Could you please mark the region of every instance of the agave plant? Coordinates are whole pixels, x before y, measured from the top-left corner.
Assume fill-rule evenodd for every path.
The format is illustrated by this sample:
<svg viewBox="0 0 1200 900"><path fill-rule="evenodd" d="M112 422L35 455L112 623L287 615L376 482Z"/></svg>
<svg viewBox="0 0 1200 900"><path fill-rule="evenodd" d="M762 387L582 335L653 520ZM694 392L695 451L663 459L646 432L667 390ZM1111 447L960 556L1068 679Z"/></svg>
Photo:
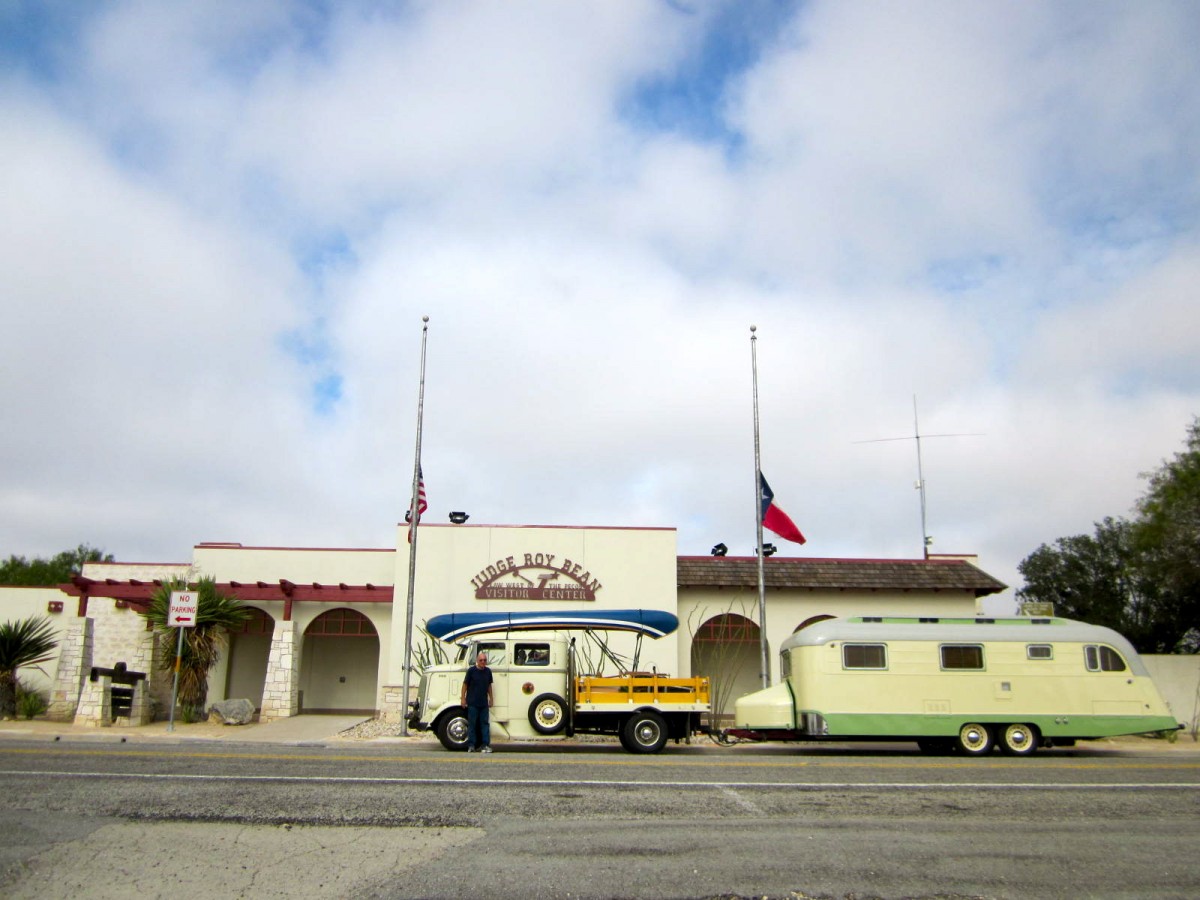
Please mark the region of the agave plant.
<svg viewBox="0 0 1200 900"><path fill-rule="evenodd" d="M12 717L16 715L17 681L17 669L22 666L36 666L53 658L52 652L57 645L52 624L46 617L30 617L19 621L0 624L0 716Z"/></svg>
<svg viewBox="0 0 1200 900"><path fill-rule="evenodd" d="M162 639L161 669L173 673L180 630L183 634L177 702L187 716L201 714L206 704L208 675L226 644L228 632L241 626L252 614L251 609L234 596L219 592L213 578L203 578L190 586L181 580L161 585L152 595L149 607L144 613ZM168 625L171 592L189 589L197 594L196 626L180 629Z"/></svg>

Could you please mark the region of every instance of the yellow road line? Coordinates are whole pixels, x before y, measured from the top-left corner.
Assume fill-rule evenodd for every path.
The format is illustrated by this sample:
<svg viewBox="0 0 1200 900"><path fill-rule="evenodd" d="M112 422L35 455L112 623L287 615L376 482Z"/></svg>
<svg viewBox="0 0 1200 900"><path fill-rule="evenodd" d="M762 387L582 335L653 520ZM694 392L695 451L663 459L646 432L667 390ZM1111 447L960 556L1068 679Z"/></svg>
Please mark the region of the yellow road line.
<svg viewBox="0 0 1200 900"><path fill-rule="evenodd" d="M981 770L1038 770L1155 769L1187 770L1200 768L1200 762L1163 762L1108 759L1091 761L1075 760L928 760L918 761L909 759L848 761L844 760L786 759L758 760L723 760L671 757L623 757L610 759L587 756L556 758L544 756L512 758L507 753L493 755L491 763L522 766L581 765L651 768L703 766L710 769L751 768L791 768ZM463 754L453 753L413 756L389 756L330 754L303 754L197 751L178 752L171 748L152 750L134 750L78 749L60 746L48 751L57 755L167 759L284 760L299 762L349 762L387 764L424 763L451 764L476 763ZM48 748L0 747L0 754L46 756Z"/></svg>

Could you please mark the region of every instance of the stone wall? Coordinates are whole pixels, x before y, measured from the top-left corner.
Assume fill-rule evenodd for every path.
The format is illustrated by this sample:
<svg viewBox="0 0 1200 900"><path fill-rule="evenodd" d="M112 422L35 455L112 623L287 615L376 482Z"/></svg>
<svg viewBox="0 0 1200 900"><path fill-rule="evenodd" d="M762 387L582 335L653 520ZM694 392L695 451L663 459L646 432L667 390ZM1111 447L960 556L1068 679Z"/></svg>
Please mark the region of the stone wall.
<svg viewBox="0 0 1200 900"><path fill-rule="evenodd" d="M47 713L52 721L68 722L73 720L77 712L82 686L92 665L93 623L90 618L69 620L59 644L59 656Z"/></svg>
<svg viewBox="0 0 1200 900"><path fill-rule="evenodd" d="M297 715L299 711L299 691L300 647L296 639L297 633L296 622L276 619L269 656L260 715L260 722Z"/></svg>

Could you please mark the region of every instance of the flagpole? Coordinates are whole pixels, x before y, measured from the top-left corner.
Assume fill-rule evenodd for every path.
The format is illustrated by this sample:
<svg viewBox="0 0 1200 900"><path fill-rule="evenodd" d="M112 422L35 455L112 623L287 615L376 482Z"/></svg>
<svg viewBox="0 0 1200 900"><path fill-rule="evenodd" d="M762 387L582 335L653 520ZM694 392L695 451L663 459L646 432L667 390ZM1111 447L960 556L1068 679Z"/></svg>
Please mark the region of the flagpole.
<svg viewBox="0 0 1200 900"><path fill-rule="evenodd" d="M420 361L420 371L415 452L408 522L409 558L405 629L405 644L403 668L403 708L401 730L402 736L408 736L410 677L412 650L412 629L414 605L417 544L417 533L420 478L427 335L429 316L423 316Z"/></svg>
<svg viewBox="0 0 1200 900"><path fill-rule="evenodd" d="M753 398L755 506L757 571L760 636L760 671L763 689L770 686L770 674L767 632L763 544L762 501L757 363L756 346L757 339L755 325L751 325L752 374Z"/></svg>

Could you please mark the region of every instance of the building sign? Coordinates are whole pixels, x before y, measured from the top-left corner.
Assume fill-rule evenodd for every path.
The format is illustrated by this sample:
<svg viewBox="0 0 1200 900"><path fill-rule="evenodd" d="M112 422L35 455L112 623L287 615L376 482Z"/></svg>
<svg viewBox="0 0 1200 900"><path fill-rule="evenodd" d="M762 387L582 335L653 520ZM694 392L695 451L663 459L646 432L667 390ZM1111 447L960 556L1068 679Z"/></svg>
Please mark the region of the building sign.
<svg viewBox="0 0 1200 900"><path fill-rule="evenodd" d="M471 579L477 599L504 599L570 601L595 601L595 592L602 588L602 584L580 565L567 558L547 553L525 553L520 561L514 556L508 556L487 566Z"/></svg>

